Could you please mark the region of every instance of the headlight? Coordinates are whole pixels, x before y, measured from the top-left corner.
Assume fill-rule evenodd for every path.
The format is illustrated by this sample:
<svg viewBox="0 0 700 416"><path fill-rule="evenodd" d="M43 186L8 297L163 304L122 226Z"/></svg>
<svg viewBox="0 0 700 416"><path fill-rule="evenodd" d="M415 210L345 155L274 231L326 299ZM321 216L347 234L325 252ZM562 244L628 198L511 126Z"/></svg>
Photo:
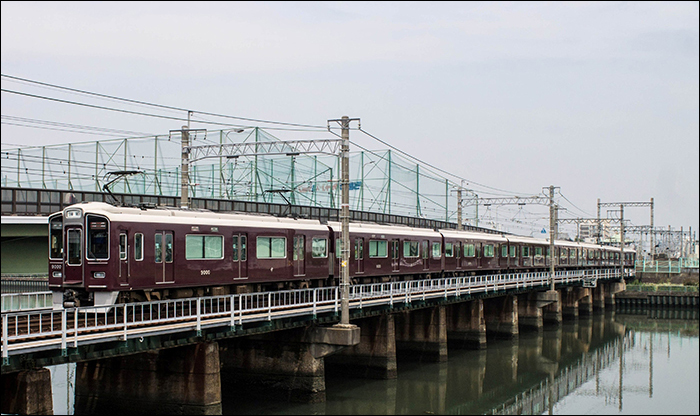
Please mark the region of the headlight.
<svg viewBox="0 0 700 416"><path fill-rule="evenodd" d="M94 278L105 278L106 275L105 272L94 272Z"/></svg>

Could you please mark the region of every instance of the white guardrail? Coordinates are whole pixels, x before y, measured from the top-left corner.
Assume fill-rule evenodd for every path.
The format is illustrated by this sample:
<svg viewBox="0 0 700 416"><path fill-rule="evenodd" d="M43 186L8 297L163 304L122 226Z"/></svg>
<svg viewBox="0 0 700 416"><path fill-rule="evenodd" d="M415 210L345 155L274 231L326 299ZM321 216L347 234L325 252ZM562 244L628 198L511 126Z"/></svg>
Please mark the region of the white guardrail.
<svg viewBox="0 0 700 416"><path fill-rule="evenodd" d="M60 310L39 310L2 313L2 357L42 350L72 347L102 342L140 338L147 336L225 326L236 328L246 323L307 315L332 312L339 313L340 299L338 287L320 288L193 298L116 305L112 307L83 307ZM453 296L488 293L550 284L548 272L532 272L483 276L461 277L356 285L350 287L349 308L353 309ZM555 283L571 283L585 280L610 279L619 277L619 269L577 270L556 272Z"/></svg>

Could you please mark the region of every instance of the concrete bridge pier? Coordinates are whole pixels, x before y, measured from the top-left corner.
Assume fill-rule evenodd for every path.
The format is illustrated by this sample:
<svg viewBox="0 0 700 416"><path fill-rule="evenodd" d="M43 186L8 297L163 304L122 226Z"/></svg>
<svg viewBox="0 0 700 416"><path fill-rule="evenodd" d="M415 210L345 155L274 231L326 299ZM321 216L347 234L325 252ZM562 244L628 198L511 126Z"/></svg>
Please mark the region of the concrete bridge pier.
<svg viewBox="0 0 700 416"><path fill-rule="evenodd" d="M547 305L543 307L543 321L544 325L551 326L557 326L561 325L563 320L562 307L562 301L563 295L561 290L555 290L554 293L549 294L552 298L556 298L556 300Z"/></svg>
<svg viewBox="0 0 700 416"><path fill-rule="evenodd" d="M626 289L626 285L624 280L618 282L611 282L605 283L606 288L605 295L605 305L606 309L611 309L609 310L614 311L615 305L615 294L622 292Z"/></svg>
<svg viewBox="0 0 700 416"><path fill-rule="evenodd" d="M398 355L406 357L417 358L421 361L432 362L442 362L447 361L447 340L446 309L444 305L432 307L396 314L396 345Z"/></svg>
<svg viewBox="0 0 700 416"><path fill-rule="evenodd" d="M215 341L186 346L124 356L78 363L76 372L75 407L77 414L121 413L134 414L222 414L219 357L219 346Z"/></svg>
<svg viewBox="0 0 700 416"><path fill-rule="evenodd" d="M359 344L343 349L336 354L325 357L325 364L326 370L361 377L373 379L395 379L397 375L395 314L386 314L352 321L360 328L360 340Z"/></svg>
<svg viewBox="0 0 700 416"><path fill-rule="evenodd" d="M543 314L543 308L559 300L559 294L555 291L546 291L544 292L530 292L523 294L517 296L518 300L518 322L520 331L529 331L542 332L544 323Z"/></svg>
<svg viewBox="0 0 700 416"><path fill-rule="evenodd" d="M448 345L455 348L482 349L486 347L486 326L484 316L484 311L483 300L478 299L454 304L447 306L447 337Z"/></svg>
<svg viewBox="0 0 700 416"><path fill-rule="evenodd" d="M569 287L562 290L561 294L562 296L562 319L578 319L580 306L579 302L582 299L590 296L590 289L577 287Z"/></svg>
<svg viewBox="0 0 700 416"><path fill-rule="evenodd" d="M484 300L484 314L486 325L487 336L507 338L516 338L519 336L518 319L518 300L517 296L508 295Z"/></svg>
<svg viewBox="0 0 700 416"><path fill-rule="evenodd" d="M580 317L589 317L593 315L593 288L587 288L587 294L581 298L580 298L578 303L579 307L578 312Z"/></svg>
<svg viewBox="0 0 700 416"><path fill-rule="evenodd" d="M2 397L0 411L4 414L28 414L49 415L53 415L53 402L50 370L46 368L25 370L14 373L6 374L2 374Z"/></svg>
<svg viewBox="0 0 700 416"><path fill-rule="evenodd" d="M348 328L335 328L310 327L267 333L255 336L243 337L221 342L221 374L223 382L233 384L236 390L244 394L257 395L267 400L274 399L292 402L317 403L325 401L325 376L324 357L335 353L348 346L357 345L360 341L360 327Z"/></svg>

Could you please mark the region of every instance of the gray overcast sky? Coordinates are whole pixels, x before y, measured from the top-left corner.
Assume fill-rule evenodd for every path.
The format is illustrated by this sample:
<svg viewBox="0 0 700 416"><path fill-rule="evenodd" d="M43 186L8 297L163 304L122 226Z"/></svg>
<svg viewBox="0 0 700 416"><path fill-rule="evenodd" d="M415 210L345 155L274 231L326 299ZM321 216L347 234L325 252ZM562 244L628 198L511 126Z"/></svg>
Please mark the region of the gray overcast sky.
<svg viewBox="0 0 700 416"><path fill-rule="evenodd" d="M365 130L408 153L473 182L473 187L489 197L488 190L477 183L523 195L538 194L544 186L555 185L579 209L595 217L597 197L606 202L655 200L655 225L699 229L699 2L445 3L321 3L273 2L35 3L2 1L2 74L153 103L243 117L318 125L343 115L361 118ZM2 93L2 115L160 134L179 128L182 122L111 113ZM98 140L96 136L14 126L2 121L2 147ZM86 98L2 79L2 88L87 102ZM637 225L649 224L648 208L628 208L625 213ZM350 138L371 149L384 149L383 145L356 131ZM568 217L587 216L569 205ZM152 112L151 108L120 105L131 110ZM306 138L329 137L325 134L304 132ZM115 102L92 100L94 104L110 106ZM182 118L183 113L163 113Z"/></svg>

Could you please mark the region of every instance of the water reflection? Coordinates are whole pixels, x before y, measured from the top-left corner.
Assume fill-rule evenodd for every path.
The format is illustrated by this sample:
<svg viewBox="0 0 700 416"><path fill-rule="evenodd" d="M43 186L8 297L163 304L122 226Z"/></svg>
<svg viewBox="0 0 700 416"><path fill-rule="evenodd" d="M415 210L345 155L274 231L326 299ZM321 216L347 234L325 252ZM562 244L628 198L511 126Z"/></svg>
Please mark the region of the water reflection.
<svg viewBox="0 0 700 416"><path fill-rule="evenodd" d="M485 350L449 350L449 361L437 364L406 361L398 362L398 378L393 380L368 380L326 371L326 403L298 404L276 401L272 397L247 395L222 384L223 414L544 414L626 413L637 414L698 414L699 327L697 310L666 310L618 309L615 314L587 316L541 332L523 333L515 340L490 340ZM72 399L66 388L71 374L59 368L54 374L54 408L56 413L72 413Z"/></svg>
<svg viewBox="0 0 700 416"><path fill-rule="evenodd" d="M522 333L518 340L490 341L486 350L450 350L448 363L432 364L399 361L398 379L389 381L356 379L337 374L327 374L327 402L312 405L265 402L241 403L240 396L235 407L224 401L224 414L477 414L658 413L697 413L698 365L698 323L691 312L687 315L691 320L661 318L662 314L635 314L619 312L613 315L585 317L539 333ZM684 399L669 402L666 394L657 394L661 383L667 391L673 385L691 386L695 390ZM690 362L684 375L679 375L675 358ZM668 355L659 358L661 351Z"/></svg>

